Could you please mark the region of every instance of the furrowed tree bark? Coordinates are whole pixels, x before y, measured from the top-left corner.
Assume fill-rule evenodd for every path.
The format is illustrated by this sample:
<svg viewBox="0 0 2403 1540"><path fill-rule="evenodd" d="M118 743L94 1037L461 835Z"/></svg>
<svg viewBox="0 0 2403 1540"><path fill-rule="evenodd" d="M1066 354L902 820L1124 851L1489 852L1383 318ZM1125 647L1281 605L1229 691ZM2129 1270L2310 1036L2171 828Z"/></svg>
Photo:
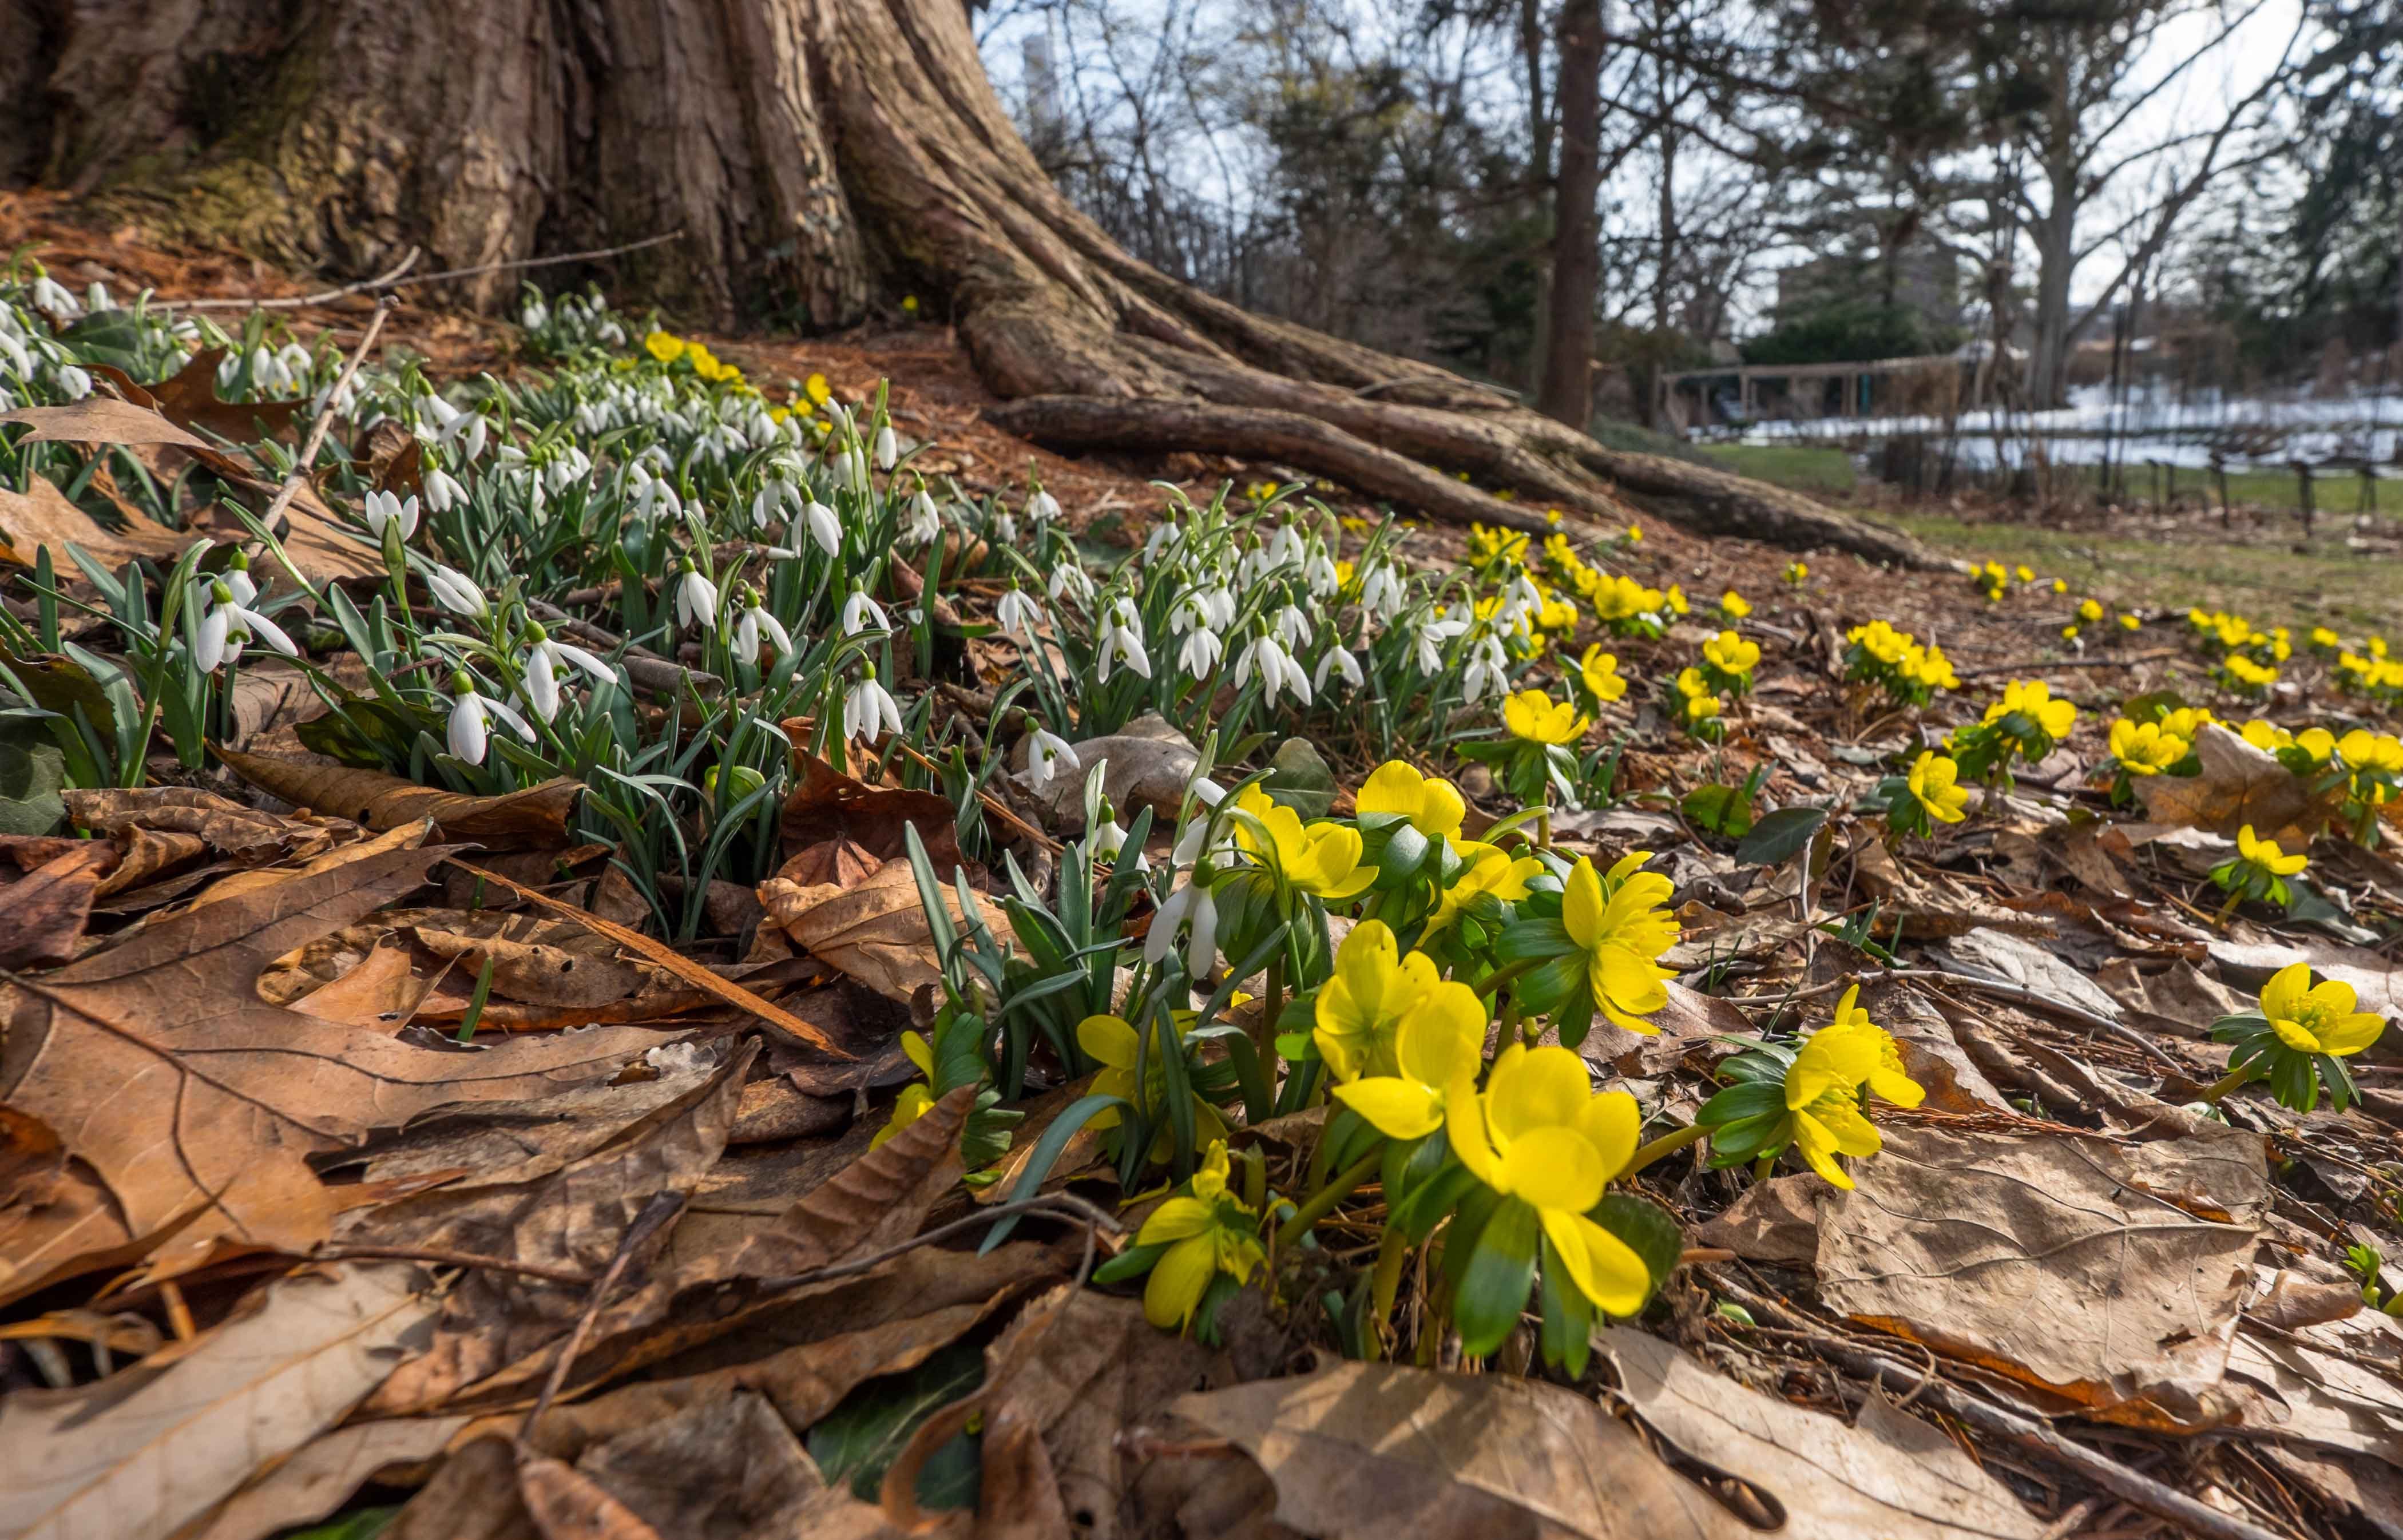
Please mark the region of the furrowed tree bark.
<svg viewBox="0 0 2403 1540"><path fill-rule="evenodd" d="M1552 419L1583 431L1590 418L1594 313L1600 281L1599 217L1601 102L1604 32L1600 0L1566 0L1559 25L1560 64L1561 155L1556 194L1550 321L1546 339L1539 410Z"/></svg>
<svg viewBox="0 0 2403 1540"><path fill-rule="evenodd" d="M41 82L39 175L164 234L225 242L347 277L378 272L412 243L439 270L619 243L681 229L686 239L618 260L610 280L690 323L833 329L858 324L904 293L954 326L986 385L1004 399L1035 398L1015 419L1050 441L1264 454L1444 518L1522 526L1549 506L1590 520L1624 520L1632 504L1711 529L1921 565L1942 563L1904 536L1739 478L1608 452L1589 437L1453 373L1241 310L1133 260L1065 201L1019 138L986 77L959 0L498 0L412 10L405 26L375 0L178 0L173 27L142 0L0 0L0 39L30 37L37 62L6 75ZM511 274L462 280L453 298L488 306L515 291ZM1239 443L1239 423L1271 437Z"/></svg>

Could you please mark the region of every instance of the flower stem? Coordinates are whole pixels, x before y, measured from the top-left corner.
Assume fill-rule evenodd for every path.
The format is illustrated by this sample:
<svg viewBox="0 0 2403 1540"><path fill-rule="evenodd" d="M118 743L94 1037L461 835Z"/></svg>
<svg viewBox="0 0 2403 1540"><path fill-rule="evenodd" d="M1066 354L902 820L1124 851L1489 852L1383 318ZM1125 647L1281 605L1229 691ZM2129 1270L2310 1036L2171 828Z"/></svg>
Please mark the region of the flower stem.
<svg viewBox="0 0 2403 1540"><path fill-rule="evenodd" d="M1327 1216L1341 1201L1376 1173L1383 1154L1382 1145L1343 1170L1304 1203L1276 1232L1275 1242L1280 1252L1296 1245L1317 1221Z"/></svg>
<svg viewBox="0 0 2403 1540"><path fill-rule="evenodd" d="M1541 958L1524 958L1508 964L1490 975L1476 986L1477 992L1483 995L1493 995L1504 985L1531 971L1549 959Z"/></svg>
<svg viewBox="0 0 2403 1540"><path fill-rule="evenodd" d="M1382 1326L1391 1316L1410 1251L1406 1237L1401 1230L1389 1225L1382 1240L1371 1285L1371 1306L1372 1326L1368 1342L1372 1352L1381 1353L1381 1339L1372 1327Z"/></svg>
<svg viewBox="0 0 2403 1540"><path fill-rule="evenodd" d="M1272 1070L1273 1061L1271 1057L1278 1021L1282 1014L1285 993L1284 955L1282 948L1267 965L1262 1010L1254 1034L1256 1050L1263 1068Z"/></svg>
<svg viewBox="0 0 2403 1540"><path fill-rule="evenodd" d="M2249 1061L2228 1071L2227 1075L2202 1092L2198 1100L2215 1103L2253 1078L2256 1065Z"/></svg>
<svg viewBox="0 0 2403 1540"><path fill-rule="evenodd" d="M1755 1176L1757 1182L1765 1182L1769 1180L1773 1171L1775 1158L1772 1154L1763 1153L1755 1163Z"/></svg>
<svg viewBox="0 0 2403 1540"><path fill-rule="evenodd" d="M1667 1156L1700 1141L1712 1131L1709 1125L1696 1123L1642 1145L1634 1153L1628 1165L1619 1175L1633 1175Z"/></svg>

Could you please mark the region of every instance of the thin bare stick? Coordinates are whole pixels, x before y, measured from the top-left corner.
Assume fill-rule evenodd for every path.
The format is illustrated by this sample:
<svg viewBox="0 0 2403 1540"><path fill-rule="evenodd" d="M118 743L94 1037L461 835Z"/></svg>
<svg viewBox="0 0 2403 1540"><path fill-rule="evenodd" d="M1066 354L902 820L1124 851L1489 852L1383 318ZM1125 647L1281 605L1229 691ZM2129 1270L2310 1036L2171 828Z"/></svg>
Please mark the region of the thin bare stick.
<svg viewBox="0 0 2403 1540"><path fill-rule="evenodd" d="M398 264L379 276L308 296L272 299L237 298L161 299L157 303L191 310L237 309L278 310L303 308L329 302L352 294L391 286L422 257L422 249L412 244Z"/></svg>
<svg viewBox="0 0 2403 1540"><path fill-rule="evenodd" d="M1948 982L2007 1000L2025 1007L2119 1036L2156 1058L2183 1078L2192 1079L2195 1071L2132 1027L2018 985L1939 968L1893 970L1862 976L1868 979L1924 979Z"/></svg>
<svg viewBox="0 0 2403 1540"><path fill-rule="evenodd" d="M584 1310L535 1404L521 1427L515 1442L521 1462L532 1453L532 1436L537 1423L562 1388L598 1319L601 1309L638 1250L684 1208L685 1195L671 1191L655 1194L634 1218L604 1273L595 1282Z"/></svg>
<svg viewBox="0 0 2403 1540"><path fill-rule="evenodd" d="M387 319L394 302L388 298L379 303L376 313L319 411L292 470L259 520L260 526L271 529L307 481L337 410L338 402L348 388Z"/></svg>
<svg viewBox="0 0 2403 1540"><path fill-rule="evenodd" d="M1089 1259L1093 1238L1100 1229L1118 1233L1124 1227L1096 1205L1069 1194L1058 1193L997 1204L918 1235L897 1244L859 1258L787 1277L762 1282L761 1292L771 1294L863 1274L903 1254L1016 1214L1044 1214L1086 1226Z"/></svg>
<svg viewBox="0 0 2403 1540"><path fill-rule="evenodd" d="M422 255L414 245L401 262L384 274L310 296L285 298L212 298L160 300L157 303L186 309L296 309L324 303L356 293L379 289L396 289L495 271L515 271L605 258L654 247L684 237L682 229L622 245L548 256L507 260L405 277L401 276Z"/></svg>
<svg viewBox="0 0 2403 1540"><path fill-rule="evenodd" d="M589 1285L594 1281L591 1274L578 1269L436 1247L372 1246L343 1246L313 1253L312 1260L403 1260L517 1273L571 1284Z"/></svg>
<svg viewBox="0 0 2403 1540"><path fill-rule="evenodd" d="M2129 667L2146 662L2162 660L2178 656L2178 650L2173 648L2136 654L2057 660L2034 660L1988 665L1957 671L1960 678L1971 679L2025 673L2040 673Z"/></svg>

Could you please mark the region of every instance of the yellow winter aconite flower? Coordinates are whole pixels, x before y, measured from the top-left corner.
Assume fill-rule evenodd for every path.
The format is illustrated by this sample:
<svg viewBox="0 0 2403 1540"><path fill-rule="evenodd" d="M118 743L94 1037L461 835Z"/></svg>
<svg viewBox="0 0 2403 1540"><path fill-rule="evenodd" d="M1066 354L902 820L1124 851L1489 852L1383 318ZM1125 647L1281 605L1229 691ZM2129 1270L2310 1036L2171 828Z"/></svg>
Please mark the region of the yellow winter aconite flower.
<svg viewBox="0 0 2403 1540"><path fill-rule="evenodd" d="M1831 1185L1850 1191L1855 1184L1835 1158L1837 1155L1866 1157L1882 1149L1882 1136L1860 1110L1857 1091L1880 1062L1879 1044L1859 1032L1833 1024L1813 1034L1797 1053L1785 1079L1785 1103L1792 1123L1791 1143L1809 1166Z"/></svg>
<svg viewBox="0 0 2403 1540"><path fill-rule="evenodd" d="M2240 859L2274 877L2289 876L2304 870L2309 863L2308 853L2300 852L2287 855L2275 839L2260 839L2256 837L2253 825L2248 824L2241 827L2237 841Z"/></svg>
<svg viewBox="0 0 2403 1540"><path fill-rule="evenodd" d="M1853 629L1847 635L1847 640L1862 647L1868 657L1877 662L1889 665L1900 663L1914 644L1910 633L1899 631L1884 620L1879 619Z"/></svg>
<svg viewBox="0 0 2403 1540"><path fill-rule="evenodd" d="M2184 759L2191 750L2190 742L2155 724L2137 724L2126 718L2118 718L2111 726L2108 742L2109 750L2121 769L2132 776L2148 776L2162 773Z"/></svg>
<svg viewBox="0 0 2403 1540"><path fill-rule="evenodd" d="M912 315L916 314L920 307L919 299L913 295L904 296L901 304L901 308L905 313Z"/></svg>
<svg viewBox="0 0 2403 1540"><path fill-rule="evenodd" d="M1930 818L1949 824L1963 822L1969 793L1956 784L1958 767L1952 758L1925 749L1918 756L1905 780L1911 796Z"/></svg>
<svg viewBox="0 0 2403 1540"><path fill-rule="evenodd" d="M2260 1009L2282 1044L2301 1052L2347 1057L2361 1052L2382 1034L2385 1020L2379 1014L2357 1012L2357 993L2351 984L2332 979L2312 986L2310 965L2299 962L2281 970L2263 986L2259 997Z"/></svg>
<svg viewBox="0 0 2403 1540"><path fill-rule="evenodd" d="M2118 623L2123 631L2133 631L2141 629L2143 622L2141 617L2132 613L2123 612L2118 617Z"/></svg>
<svg viewBox="0 0 2403 1540"><path fill-rule="evenodd" d="M1809 574L1807 562L1797 561L1789 563L1784 572L1784 578L1791 585L1799 586L1807 580Z"/></svg>
<svg viewBox="0 0 2403 1540"><path fill-rule="evenodd" d="M2273 755L2279 750L2292 745L2297 741L2292 733L2262 718L2256 717L2245 721L2241 729L2241 735L2249 745Z"/></svg>
<svg viewBox="0 0 2403 1540"><path fill-rule="evenodd" d="M809 400L816 405L822 406L829 400L831 392L827 380L823 373L813 372L806 380L804 389Z"/></svg>
<svg viewBox="0 0 2403 1540"><path fill-rule="evenodd" d="M1182 1051L1182 1045L1165 1045L1156 1038L1145 1059L1142 1079L1135 1075L1140 1045L1135 1029L1121 1018L1106 1015L1087 1016L1076 1027L1076 1041L1083 1052L1104 1066L1094 1075L1090 1094L1119 1097L1159 1121L1159 1131L1151 1153L1154 1159L1164 1159L1173 1144L1173 1131L1164 1113L1167 1098L1166 1072L1162 1061L1162 1051ZM1198 1094L1191 1097L1198 1140L1222 1138L1228 1128L1217 1107ZM1122 1120L1120 1109L1113 1107L1095 1115L1087 1126L1098 1131L1118 1127Z"/></svg>
<svg viewBox="0 0 2403 1540"><path fill-rule="evenodd" d="M1365 890L1374 881L1378 869L1361 865L1362 837L1354 827L1327 820L1305 826L1295 810L1276 804L1255 784L1236 799L1235 807L1257 820L1265 839L1249 824L1238 821L1234 829L1238 847L1260 859L1291 888L1327 899L1348 898Z"/></svg>
<svg viewBox="0 0 2403 1540"><path fill-rule="evenodd" d="M1417 1139L1442 1126L1451 1087L1473 1081L1481 1062L1489 1015L1481 999L1467 984L1445 980L1414 1003L1396 1024L1392 1068L1334 1087L1329 1093L1390 1139Z"/></svg>
<svg viewBox="0 0 2403 1540"><path fill-rule="evenodd" d="M1982 720L1990 725L2013 713L2022 714L2035 721L2047 736L2057 741L2068 735L2077 714L2073 701L2052 698L2048 685L2040 681L2021 681L2008 684L2000 701L1989 706Z"/></svg>
<svg viewBox="0 0 2403 1540"><path fill-rule="evenodd" d="M1333 973L1318 992L1313 1039L1335 1079L1343 1083L1366 1075L1396 1074L1395 1039L1400 1019L1439 982L1435 964L1422 952L1400 956L1394 933L1382 921L1362 921L1338 948Z"/></svg>
<svg viewBox="0 0 2403 1540"><path fill-rule="evenodd" d="M1924 1089L1908 1075L1894 1037L1872 1021L1865 1009L1857 1004L1860 985L1850 986L1838 1003L1829 1030L1850 1031L1866 1036L1879 1046L1879 1059L1861 1083L1869 1093L1898 1106L1913 1109L1924 1103Z"/></svg>
<svg viewBox="0 0 2403 1540"><path fill-rule="evenodd" d="M906 1057L926 1080L910 1084L900 1092L887 1123L872 1136L869 1148L876 1149L924 1116L936 1101L931 1089L932 1051L928 1042L919 1032L904 1030L901 1042Z"/></svg>
<svg viewBox="0 0 2403 1540"><path fill-rule="evenodd" d="M1668 1003L1661 980L1674 976L1656 960L1678 940L1679 927L1664 908L1674 890L1668 877L1637 869L1651 858L1651 852L1638 851L1620 858L1606 876L1597 871L1590 858L1580 858L1564 884L1561 921L1571 942L1585 954L1589 986L1595 1005L1610 1020L1632 1031L1650 1034L1659 1029L1644 1019Z"/></svg>
<svg viewBox="0 0 2403 1540"><path fill-rule="evenodd" d="M2090 624L2102 620L2105 612L2099 602L2090 597L2079 603L2077 613L2081 621Z"/></svg>
<svg viewBox="0 0 2403 1540"><path fill-rule="evenodd" d="M1379 767L1363 784L1356 797L1357 812L1364 814L1398 814L1407 819L1412 828L1433 839L1457 838L1465 822L1465 803L1460 792L1444 779L1426 776L1403 761L1392 760Z"/></svg>
<svg viewBox="0 0 2403 1540"><path fill-rule="evenodd" d="M2162 714L2158 722L2160 730L2166 735L2185 740L2190 747L2199 740L2202 728L2217 720L2207 708L2182 707Z"/></svg>
<svg viewBox="0 0 2403 1540"><path fill-rule="evenodd" d="M1724 631L1703 646L1703 657L1714 666L1730 675L1749 674L1761 658L1761 649L1757 644L1743 638L1732 631Z"/></svg>
<svg viewBox="0 0 2403 1540"><path fill-rule="evenodd" d="M1615 655L1604 651L1600 644L1590 645L1583 654L1579 665L1581 680L1590 693L1601 701L1617 701L1624 696L1628 682L1618 672L1618 662Z"/></svg>
<svg viewBox="0 0 2403 1540"><path fill-rule="evenodd" d="M1514 856L1496 846L1472 841L1459 841L1454 846L1465 866L1456 880L1439 895L1438 908L1426 922L1425 934L1432 936L1452 922L1463 905L1484 894L1503 902L1515 902L1528 895L1530 880L1543 870L1542 863L1534 856Z"/></svg>
<svg viewBox="0 0 2403 1540"><path fill-rule="evenodd" d="M2321 626L2313 629L2309 634L2310 645L2316 649L2332 652L2341 646L2341 640L2338 633L2327 627Z"/></svg>
<svg viewBox="0 0 2403 1540"><path fill-rule="evenodd" d="M1630 544L1640 543L1644 536L1643 530L1639 524L1630 524L1624 533L1624 537Z"/></svg>
<svg viewBox="0 0 2403 1540"><path fill-rule="evenodd" d="M644 338L645 348L654 358L662 363L672 363L684 354L687 344L680 339L664 331L653 330Z"/></svg>
<svg viewBox="0 0 2403 1540"><path fill-rule="evenodd" d="M2023 563L2017 566L2015 570L2015 575L2018 580L2022 583L2030 583L2035 581L2036 575L2031 567Z"/></svg>
<svg viewBox="0 0 2403 1540"><path fill-rule="evenodd" d="M1188 1329L1197 1308L1216 1275L1226 1273L1242 1284L1265 1259L1256 1212L1227 1189L1229 1163L1223 1139L1211 1144L1191 1182L1192 1195L1168 1198L1149 1215L1135 1239L1138 1245L1171 1243L1151 1269L1145 1295L1145 1317L1154 1327Z"/></svg>
<svg viewBox="0 0 2403 1540"><path fill-rule="evenodd" d="M2051 588L2053 592L2057 594L2065 594L2068 590L2068 586L2065 580L2057 578L2052 581Z"/></svg>
<svg viewBox="0 0 2403 1540"><path fill-rule="evenodd" d="M1625 1169L1636 1147L1641 1114L1627 1092L1591 1092L1585 1062L1569 1048L1512 1044L1497 1060L1484 1093L1478 1093L1472 1075L1459 1076L1447 1094L1447 1131L1452 1148L1470 1172L1493 1191L1529 1204L1576 1292L1607 1313L1625 1315L1640 1308L1651 1285L1647 1267L1632 1249L1587 1216L1613 1177Z"/></svg>
<svg viewBox="0 0 2403 1540"><path fill-rule="evenodd" d="M1554 702L1540 689L1531 689L1507 697L1503 707L1504 723L1509 734L1523 741L1542 744L1567 744L1580 739L1590 725L1571 701Z"/></svg>
<svg viewBox="0 0 2403 1540"><path fill-rule="evenodd" d="M1742 619L1752 614L1752 606L1735 589L1729 589L1723 592L1720 602L1721 612L1731 619Z"/></svg>

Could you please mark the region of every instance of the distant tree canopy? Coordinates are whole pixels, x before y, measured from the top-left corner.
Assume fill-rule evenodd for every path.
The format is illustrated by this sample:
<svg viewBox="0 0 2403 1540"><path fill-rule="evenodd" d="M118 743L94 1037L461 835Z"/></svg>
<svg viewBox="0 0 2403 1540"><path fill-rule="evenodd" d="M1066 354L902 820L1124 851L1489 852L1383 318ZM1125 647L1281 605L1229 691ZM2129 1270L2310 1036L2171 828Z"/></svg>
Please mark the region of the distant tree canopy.
<svg viewBox="0 0 2403 1540"><path fill-rule="evenodd" d="M1868 298L1826 301L1780 319L1772 329L1740 345L1746 364L1806 364L1873 360L1949 352L1965 340L1962 327L1935 326L1915 308Z"/></svg>

